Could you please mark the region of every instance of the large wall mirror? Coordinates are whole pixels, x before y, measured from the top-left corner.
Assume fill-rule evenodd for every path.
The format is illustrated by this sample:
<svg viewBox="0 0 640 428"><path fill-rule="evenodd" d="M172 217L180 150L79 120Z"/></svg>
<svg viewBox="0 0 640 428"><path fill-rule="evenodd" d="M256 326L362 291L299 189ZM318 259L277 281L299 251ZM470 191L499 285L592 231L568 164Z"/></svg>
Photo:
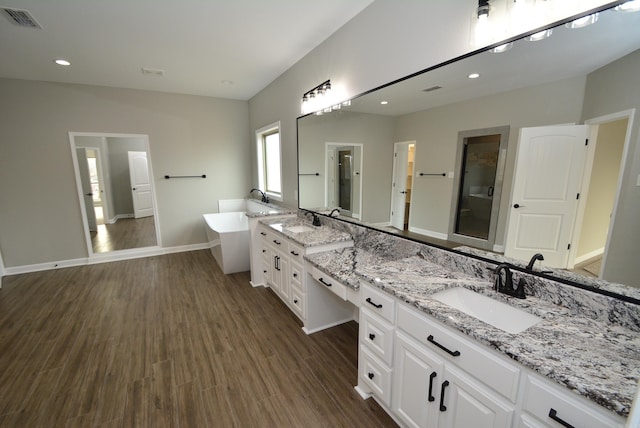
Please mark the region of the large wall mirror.
<svg viewBox="0 0 640 428"><path fill-rule="evenodd" d="M137 251L144 248L159 246L158 223L149 152L148 136L142 135L70 133L71 150L73 159L77 186L89 256L104 255L118 251Z"/></svg>
<svg viewBox="0 0 640 428"><path fill-rule="evenodd" d="M527 262L537 252L544 254L546 266L583 273L584 284L594 284L593 278L640 287L640 266L635 255L640 238L640 151L637 110L640 106L640 12L622 12L611 9L600 11L596 24L576 29L564 22L552 28L551 37L533 41L530 36L440 65L352 99L349 105L322 115L311 114L298 118L299 181L300 207L325 214L336 206L324 206L325 143L338 141L345 145L359 144L363 147L361 222L369 226L451 248L461 245L451 238L452 221L473 223L479 217L493 220L493 239L489 247L466 242L469 247L482 248ZM461 137L483 129L506 129L506 141L477 147L465 153ZM410 161L399 179L394 162L399 148L410 147ZM493 171L477 183L466 187L474 172L467 165ZM410 202L398 203L394 192L406 191L410 188ZM402 206L407 208L402 220L394 220L394 210ZM457 164L466 159L467 167Z"/></svg>

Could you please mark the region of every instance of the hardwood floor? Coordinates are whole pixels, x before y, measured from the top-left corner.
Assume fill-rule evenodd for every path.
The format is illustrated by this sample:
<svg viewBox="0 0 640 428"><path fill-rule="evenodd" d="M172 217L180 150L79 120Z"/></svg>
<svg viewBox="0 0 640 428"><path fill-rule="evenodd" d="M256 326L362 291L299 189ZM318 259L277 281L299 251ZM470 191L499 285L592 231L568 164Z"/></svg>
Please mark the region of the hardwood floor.
<svg viewBox="0 0 640 428"><path fill-rule="evenodd" d="M97 232L91 232L92 245L94 253L103 253L118 250L146 247L157 245L154 220L153 216L137 218L123 218L112 224L99 224Z"/></svg>
<svg viewBox="0 0 640 428"><path fill-rule="evenodd" d="M248 273L223 275L208 250L199 251L5 277L0 292L0 426L5 427L335 427L380 427L397 426L372 399L363 401L353 389L357 381L357 323L351 322L307 337L303 332L299 321L269 289L250 287Z"/></svg>

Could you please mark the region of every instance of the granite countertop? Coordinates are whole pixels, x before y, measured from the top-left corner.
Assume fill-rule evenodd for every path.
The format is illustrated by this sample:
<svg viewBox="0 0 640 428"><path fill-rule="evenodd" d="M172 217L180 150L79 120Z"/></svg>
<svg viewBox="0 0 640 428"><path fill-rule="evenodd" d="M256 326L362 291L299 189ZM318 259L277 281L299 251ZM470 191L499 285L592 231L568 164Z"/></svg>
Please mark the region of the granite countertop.
<svg viewBox="0 0 640 428"><path fill-rule="evenodd" d="M284 218L273 219L265 218L259 222L270 227L296 243L306 248L337 243L345 243L352 242L352 238L350 234L336 230L327 226L313 226L312 224L297 217L292 218ZM296 232L287 229L296 226L306 226L307 231Z"/></svg>
<svg viewBox="0 0 640 428"><path fill-rule="evenodd" d="M348 286L357 289L359 280L364 280L433 317L447 325L504 354L516 361L624 417L628 416L640 377L640 335L636 331L611 323L605 323L581 316L570 309L530 296L523 300L497 293L492 289L493 283L460 273L453 272L418 255L388 262L357 247L304 256L311 264ZM430 297L437 292L456 286L464 287L507 303L540 317L542 321L518 334L507 333Z"/></svg>
<svg viewBox="0 0 640 428"><path fill-rule="evenodd" d="M265 203L258 199L248 199L253 203L255 203L264 206L264 210L258 211L248 211L245 213L248 218L257 218L273 216L291 215L295 215L297 211L271 203Z"/></svg>

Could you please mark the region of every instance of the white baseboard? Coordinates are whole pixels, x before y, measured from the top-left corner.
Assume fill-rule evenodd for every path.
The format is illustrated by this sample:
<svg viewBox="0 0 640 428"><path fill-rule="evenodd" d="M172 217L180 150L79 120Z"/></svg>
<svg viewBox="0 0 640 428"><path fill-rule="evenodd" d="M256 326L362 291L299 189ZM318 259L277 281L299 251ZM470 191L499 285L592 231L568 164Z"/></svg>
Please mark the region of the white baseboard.
<svg viewBox="0 0 640 428"><path fill-rule="evenodd" d="M378 223L372 223L371 225L375 227L390 227L391 225L391 223L389 222L382 222Z"/></svg>
<svg viewBox="0 0 640 428"><path fill-rule="evenodd" d="M601 248L600 248L580 256L576 256L575 261L574 259L574 264L578 264L593 258L596 257L600 256L604 254L604 247L603 247Z"/></svg>
<svg viewBox="0 0 640 428"><path fill-rule="evenodd" d="M492 251L498 253L504 254L505 248L505 246L503 245L499 245L495 244Z"/></svg>
<svg viewBox="0 0 640 428"><path fill-rule="evenodd" d="M86 257L82 258L58 261L12 267L5 267L5 276L12 275L64 268L117 261L149 257L167 254L192 251L200 250L209 248L208 242L200 244L195 244L180 246L161 248L163 247L151 247L140 249L122 250L99 254L95 254L91 257Z"/></svg>
<svg viewBox="0 0 640 428"><path fill-rule="evenodd" d="M431 237L442 240L447 240L449 236L445 233L437 232L424 229L417 228L415 227L409 226L409 230L410 232L419 234Z"/></svg>

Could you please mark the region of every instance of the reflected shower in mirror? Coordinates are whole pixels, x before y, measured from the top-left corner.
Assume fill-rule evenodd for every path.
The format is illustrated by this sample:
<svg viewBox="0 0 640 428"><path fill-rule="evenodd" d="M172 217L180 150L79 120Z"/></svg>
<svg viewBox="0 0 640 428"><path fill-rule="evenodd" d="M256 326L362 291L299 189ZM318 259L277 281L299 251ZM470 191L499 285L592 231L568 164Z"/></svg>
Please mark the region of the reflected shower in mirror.
<svg viewBox="0 0 640 428"><path fill-rule="evenodd" d="M640 229L637 213L640 209L636 181L640 174L639 129L636 109L640 108L640 89L636 83L640 68L640 12L628 13L604 10L597 23L580 29L559 24L548 39L532 42L526 37L514 41L512 48L497 54L489 49L442 64L351 99L350 105L323 115L308 115L298 118L299 173L317 169L311 165L321 159L326 142L361 143L366 153L362 167L367 175L363 181L360 220L367 225L389 231L397 231L410 238L451 248L463 245L495 252L526 262L534 253L544 253L546 265L617 283L639 286L640 270L635 256ZM506 127L504 142L497 154L498 167L492 180L467 185L461 165L465 152L459 145L460 137L466 131ZM400 179L394 176L394 146L401 142L416 142L409 205L394 193ZM317 211L330 208L321 200L323 180L301 175L299 179L299 207ZM562 215L551 211L551 200L562 194ZM580 126L588 126L589 144L581 136ZM395 218L401 206L408 207L408 214ZM522 142L527 135L537 135L533 141ZM467 237L472 241L462 242L453 235ZM488 244L483 246L472 240L480 238ZM482 219L483 231L474 230ZM479 78L469 79L470 73L479 73ZM550 169L568 174L549 174ZM537 207L545 198L549 205ZM479 160L485 156L477 153L472 156ZM530 155L518 156L525 149Z"/></svg>
<svg viewBox="0 0 640 428"><path fill-rule="evenodd" d="M92 134L70 133L71 150L74 156L74 165L89 254L101 254L118 251L158 246L156 213L152 186L148 139L146 135Z"/></svg>

